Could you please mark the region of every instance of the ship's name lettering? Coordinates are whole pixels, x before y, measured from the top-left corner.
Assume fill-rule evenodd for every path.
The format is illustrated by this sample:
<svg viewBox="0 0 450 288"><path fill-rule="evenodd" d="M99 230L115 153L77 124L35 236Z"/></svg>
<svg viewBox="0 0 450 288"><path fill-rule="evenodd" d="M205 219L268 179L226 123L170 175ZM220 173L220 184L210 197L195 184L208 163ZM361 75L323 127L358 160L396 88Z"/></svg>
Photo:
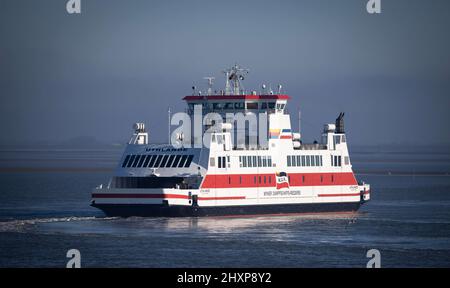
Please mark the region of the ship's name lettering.
<svg viewBox="0 0 450 288"><path fill-rule="evenodd" d="M293 196L297 195L297 196L301 195L301 191L299 190L293 190L289 191L268 191L264 192L264 196Z"/></svg>

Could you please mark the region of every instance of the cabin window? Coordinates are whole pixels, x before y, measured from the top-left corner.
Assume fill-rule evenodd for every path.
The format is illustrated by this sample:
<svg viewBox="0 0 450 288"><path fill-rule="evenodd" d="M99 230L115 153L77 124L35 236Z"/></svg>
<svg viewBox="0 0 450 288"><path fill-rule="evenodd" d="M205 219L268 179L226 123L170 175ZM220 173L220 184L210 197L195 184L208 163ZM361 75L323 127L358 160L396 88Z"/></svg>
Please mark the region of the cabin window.
<svg viewBox="0 0 450 288"><path fill-rule="evenodd" d="M189 167L193 159L194 155L189 155L187 160L184 166L185 168Z"/></svg>
<svg viewBox="0 0 450 288"><path fill-rule="evenodd" d="M140 167L138 168L142 167L142 165L144 161L146 156L144 155L143 154L140 158L139 162L138 163L137 167Z"/></svg>
<svg viewBox="0 0 450 288"><path fill-rule="evenodd" d="M266 184L266 176L264 176L264 184Z"/></svg>
<svg viewBox="0 0 450 288"><path fill-rule="evenodd" d="M305 177L306 176L302 175L302 182L305 183Z"/></svg>
<svg viewBox="0 0 450 288"><path fill-rule="evenodd" d="M171 167L173 161L175 157L175 155L170 155L170 156L165 166L167 168Z"/></svg>
<svg viewBox="0 0 450 288"><path fill-rule="evenodd" d="M265 102L261 103L261 109L267 109L267 104L268 103Z"/></svg>
<svg viewBox="0 0 450 288"><path fill-rule="evenodd" d="M214 143L216 142L216 136L214 133L212 136L211 142Z"/></svg>
<svg viewBox="0 0 450 288"><path fill-rule="evenodd" d="M214 157L210 157L210 164L209 162L210 167L215 167L215 158Z"/></svg>
<svg viewBox="0 0 450 288"><path fill-rule="evenodd" d="M301 160L302 166L306 166L306 158L303 154L303 156L301 156Z"/></svg>
<svg viewBox="0 0 450 288"><path fill-rule="evenodd" d="M258 167L262 167L262 161L261 156L258 156L258 160L257 158L258 162Z"/></svg>
<svg viewBox="0 0 450 288"><path fill-rule="evenodd" d="M172 168L177 167L178 165L178 163L181 157L181 155L176 155L174 162L172 164Z"/></svg>
<svg viewBox="0 0 450 288"><path fill-rule="evenodd" d="M311 166L316 166L315 159L314 155L312 155L310 156L311 160Z"/></svg>
<svg viewBox="0 0 450 288"><path fill-rule="evenodd" d="M268 178L269 185L271 183L271 179L272 179L270 175Z"/></svg>
<svg viewBox="0 0 450 288"><path fill-rule="evenodd" d="M167 161L169 156L168 155L164 155L164 156L160 165L161 169L163 166L164 168Z"/></svg>
<svg viewBox="0 0 450 288"><path fill-rule="evenodd" d="M331 178L331 182L334 182L334 175L332 173Z"/></svg>
<svg viewBox="0 0 450 288"><path fill-rule="evenodd" d="M259 182L261 185L261 181L262 177L260 175L259 177Z"/></svg>
<svg viewBox="0 0 450 288"><path fill-rule="evenodd" d="M256 185L256 178L258 177L254 176L254 182Z"/></svg>
<svg viewBox="0 0 450 288"><path fill-rule="evenodd" d="M228 184L231 185L231 178L232 177L228 176Z"/></svg>
<svg viewBox="0 0 450 288"><path fill-rule="evenodd" d="M344 143L346 142L346 138L345 135L342 135L341 138L341 142Z"/></svg>
<svg viewBox="0 0 450 288"><path fill-rule="evenodd" d="M252 165L252 161L251 156L247 156L248 167L255 167Z"/></svg>
<svg viewBox="0 0 450 288"><path fill-rule="evenodd" d="M159 165L162 159L162 155L158 155L156 160L154 164L155 169L157 167L159 167Z"/></svg>
<svg viewBox="0 0 450 288"><path fill-rule="evenodd" d="M148 164L151 157L151 155L146 155L145 160L142 166L143 167L147 167Z"/></svg>
<svg viewBox="0 0 450 288"><path fill-rule="evenodd" d="M225 105L225 109L227 109L232 110L234 106L234 103L226 103Z"/></svg>
<svg viewBox="0 0 450 288"><path fill-rule="evenodd" d="M179 163L178 164L178 168L182 168L184 165L187 159L187 155L182 155L182 157ZM157 163L155 163L155 166L157 166Z"/></svg>
<svg viewBox="0 0 450 288"><path fill-rule="evenodd" d="M297 166L301 166L301 156L296 156L297 162Z"/></svg>
<svg viewBox="0 0 450 288"><path fill-rule="evenodd" d="M320 177L320 181L322 184L323 180L323 175L321 175Z"/></svg>
<svg viewBox="0 0 450 288"><path fill-rule="evenodd" d="M242 159L243 167L247 167L247 157L246 156L242 156Z"/></svg>
<svg viewBox="0 0 450 288"><path fill-rule="evenodd" d="M235 103L235 109L243 109L244 107L244 102L239 102Z"/></svg>
<svg viewBox="0 0 450 288"><path fill-rule="evenodd" d="M270 155L268 158L268 166L271 167L272 167L272 160Z"/></svg>
<svg viewBox="0 0 450 288"><path fill-rule="evenodd" d="M267 167L267 159L265 155L264 157L263 155L262 160L263 167Z"/></svg>
<svg viewBox="0 0 450 288"><path fill-rule="evenodd" d="M310 157L308 154L306 157L306 166L308 166L309 168L310 164Z"/></svg>
<svg viewBox="0 0 450 288"><path fill-rule="evenodd" d="M242 176L239 176L239 183L242 184Z"/></svg>
<svg viewBox="0 0 450 288"><path fill-rule="evenodd" d="M131 155L127 155L124 160L122 166L122 168L126 167L128 160L129 162L130 156Z"/></svg>
<svg viewBox="0 0 450 288"><path fill-rule="evenodd" d="M153 167L153 165L157 157L156 155L152 155L149 163L147 166L148 167Z"/></svg>
<svg viewBox="0 0 450 288"><path fill-rule="evenodd" d="M253 110L258 109L258 103L256 102L249 102L247 103L246 104L246 109Z"/></svg>
<svg viewBox="0 0 450 288"><path fill-rule="evenodd" d="M338 157L338 165L336 165L340 167L341 165L342 167L341 162L341 158L343 157L339 156Z"/></svg>
<svg viewBox="0 0 450 288"><path fill-rule="evenodd" d="M287 156L287 166L290 167L291 167L291 156Z"/></svg>
<svg viewBox="0 0 450 288"><path fill-rule="evenodd" d="M141 155L137 155L137 156L134 161L132 167L136 167L141 157Z"/></svg>
<svg viewBox="0 0 450 288"><path fill-rule="evenodd" d="M275 102L269 102L268 105L269 109L274 109L275 107Z"/></svg>
<svg viewBox="0 0 450 288"><path fill-rule="evenodd" d="M350 157L346 156L344 158L344 163L345 165L349 165L349 158Z"/></svg>

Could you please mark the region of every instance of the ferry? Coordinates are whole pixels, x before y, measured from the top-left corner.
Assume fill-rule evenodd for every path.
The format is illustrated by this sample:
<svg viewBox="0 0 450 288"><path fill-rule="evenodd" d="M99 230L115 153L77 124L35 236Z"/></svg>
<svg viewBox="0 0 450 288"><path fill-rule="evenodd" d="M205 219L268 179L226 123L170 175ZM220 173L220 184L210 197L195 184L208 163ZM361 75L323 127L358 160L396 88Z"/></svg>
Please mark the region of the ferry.
<svg viewBox="0 0 450 288"><path fill-rule="evenodd" d="M270 215L353 212L370 199L370 185L363 182L358 182L353 172L344 127L344 113L340 113L334 123L324 125L320 142L303 143L300 132L293 131L287 107L290 96L283 94L281 84L276 91L262 84L260 91L245 91L243 82L249 71L236 65L225 71L225 87L221 90L214 90L213 84L214 77L205 77L209 85L205 92L192 86L192 94L183 98L187 105L186 111L182 115L184 128L170 132L171 122L169 122L169 144L151 144L144 123L133 124L133 133L109 183L93 188L91 206L101 209L107 216L181 217L259 215Z"/></svg>

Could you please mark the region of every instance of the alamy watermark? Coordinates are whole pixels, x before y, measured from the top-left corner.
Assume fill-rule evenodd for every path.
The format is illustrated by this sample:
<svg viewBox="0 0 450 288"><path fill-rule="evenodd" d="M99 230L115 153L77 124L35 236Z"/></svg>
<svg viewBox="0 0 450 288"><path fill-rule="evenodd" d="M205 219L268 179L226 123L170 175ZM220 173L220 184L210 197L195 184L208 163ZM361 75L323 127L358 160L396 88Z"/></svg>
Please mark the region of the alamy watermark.
<svg viewBox="0 0 450 288"><path fill-rule="evenodd" d="M379 250L377 249L371 249L367 251L366 256L367 258L371 258L370 259L367 263L366 268L380 268L381 266L381 254Z"/></svg>
<svg viewBox="0 0 450 288"><path fill-rule="evenodd" d="M66 4L66 9L67 13L72 14L80 14L81 12L81 0L68 0Z"/></svg>
<svg viewBox="0 0 450 288"><path fill-rule="evenodd" d="M81 14L81 0L68 0L66 4L66 9L67 13L72 14ZM369 14L380 14L381 12L381 0L368 0L367 4L366 5L366 9Z"/></svg>
<svg viewBox="0 0 450 288"><path fill-rule="evenodd" d="M66 257L70 259L67 263L66 266L66 268L81 268L81 254L79 250L77 249L71 249L67 251L66 256Z"/></svg>

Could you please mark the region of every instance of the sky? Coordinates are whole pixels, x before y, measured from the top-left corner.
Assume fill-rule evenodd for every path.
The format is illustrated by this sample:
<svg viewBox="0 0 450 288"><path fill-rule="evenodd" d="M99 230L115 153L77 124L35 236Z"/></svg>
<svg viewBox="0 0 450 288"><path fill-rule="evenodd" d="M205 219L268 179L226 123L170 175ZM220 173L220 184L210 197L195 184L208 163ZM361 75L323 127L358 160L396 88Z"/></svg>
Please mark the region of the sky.
<svg viewBox="0 0 450 288"><path fill-rule="evenodd" d="M402 144L407 145L450 144L449 122L450 118L450 0L381 0L382 14L368 14L365 0L234 1L193 0L187 1L161 0L82 0L81 14L67 14L65 0L0 0L0 145L22 145L67 143L81 137L105 143L125 143L130 138L133 122L146 122L151 142L164 142L167 138L167 108L181 112L185 107L181 97L191 94L191 86L206 87L205 76L215 76L217 90L224 87L222 70L237 63L251 70L244 83L248 90L258 90L262 83L275 87L282 83L284 92L293 98L288 105L294 130L298 128L297 109L302 111L302 137L306 143L319 138L324 123L333 123L340 111L345 111L345 126L349 142L356 145Z"/></svg>

